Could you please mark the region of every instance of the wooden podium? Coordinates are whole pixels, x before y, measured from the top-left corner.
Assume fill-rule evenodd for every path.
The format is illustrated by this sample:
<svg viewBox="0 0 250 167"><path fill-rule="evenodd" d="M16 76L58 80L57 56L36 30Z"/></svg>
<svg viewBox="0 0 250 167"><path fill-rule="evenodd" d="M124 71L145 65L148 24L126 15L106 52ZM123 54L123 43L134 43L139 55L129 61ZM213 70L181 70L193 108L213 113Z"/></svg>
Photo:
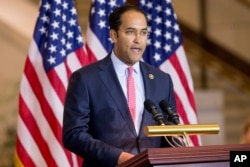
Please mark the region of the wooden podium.
<svg viewBox="0 0 250 167"><path fill-rule="evenodd" d="M217 145L209 146L189 147L167 148L152 148L144 151L134 157L126 162L117 167L230 167L230 151L250 151L250 145L240 144L235 144L233 145Z"/></svg>

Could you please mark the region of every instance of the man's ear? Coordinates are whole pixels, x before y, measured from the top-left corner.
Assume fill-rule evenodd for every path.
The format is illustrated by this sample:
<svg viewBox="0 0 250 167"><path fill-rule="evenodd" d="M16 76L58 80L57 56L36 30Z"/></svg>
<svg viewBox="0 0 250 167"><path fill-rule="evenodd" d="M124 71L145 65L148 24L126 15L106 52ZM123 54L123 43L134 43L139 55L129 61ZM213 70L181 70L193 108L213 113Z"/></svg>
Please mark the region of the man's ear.
<svg viewBox="0 0 250 167"><path fill-rule="evenodd" d="M118 34L117 33L115 30L111 29L109 32L111 38L113 43L116 43L117 41Z"/></svg>

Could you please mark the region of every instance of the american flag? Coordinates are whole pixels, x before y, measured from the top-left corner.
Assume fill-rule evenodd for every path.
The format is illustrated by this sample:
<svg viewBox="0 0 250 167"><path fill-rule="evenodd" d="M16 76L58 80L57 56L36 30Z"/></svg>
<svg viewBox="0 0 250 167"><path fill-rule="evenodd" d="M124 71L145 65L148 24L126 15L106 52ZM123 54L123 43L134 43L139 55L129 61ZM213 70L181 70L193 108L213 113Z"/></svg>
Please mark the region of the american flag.
<svg viewBox="0 0 250 167"><path fill-rule="evenodd" d="M109 1L103 0L94 0L96 1L92 1L90 10L89 21L89 26L87 27L86 42L86 47L88 54L89 57L93 57L89 59L93 62L97 60L99 60L103 58L112 50L113 46L112 42L109 36L109 30L108 19L109 15L115 8L124 4L126 0L107 0Z"/></svg>
<svg viewBox="0 0 250 167"><path fill-rule="evenodd" d="M77 18L76 10L72 1L64 0L42 0L40 4L40 9L29 51L28 52L20 87L19 100L19 108L16 145L15 162L15 166L19 167L23 166L32 167L42 166L43 167L49 166L58 167L76 167L81 166L82 159L70 152L64 149L62 142L62 130L63 104L69 77L73 71L88 63L83 46L83 40Z"/></svg>
<svg viewBox="0 0 250 167"><path fill-rule="evenodd" d="M194 97L193 81L192 80L191 75L183 46L183 41L182 36L173 7L170 0L139 0L139 6L146 12L149 23L149 29L150 35L147 43L148 45L143 57L144 61L154 66L171 75L173 81L174 89L176 100L176 105L177 111L181 118L181 122L184 124L195 124L198 122ZM198 146L201 144L199 136L193 135L195 136L190 136L191 141L193 146Z"/></svg>

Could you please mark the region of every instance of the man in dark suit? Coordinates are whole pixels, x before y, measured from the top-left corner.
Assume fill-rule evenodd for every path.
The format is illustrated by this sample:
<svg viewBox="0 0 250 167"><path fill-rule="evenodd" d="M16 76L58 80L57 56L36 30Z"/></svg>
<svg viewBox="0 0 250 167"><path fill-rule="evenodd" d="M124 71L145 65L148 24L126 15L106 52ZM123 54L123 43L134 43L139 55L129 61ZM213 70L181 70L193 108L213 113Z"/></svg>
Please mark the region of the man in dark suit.
<svg viewBox="0 0 250 167"><path fill-rule="evenodd" d="M114 167L129 159L135 155L148 148L158 148L163 146L163 141L161 137L148 137L142 132L145 126L157 124L152 118L152 115L144 109L143 103L145 99L152 99L157 105L162 100L166 100L172 107L175 111L175 102L172 81L169 75L141 61L142 56L146 46L148 34L146 16L142 10L134 6L125 5L116 9L109 17L110 31L110 36L114 44L113 50L104 59L80 69L73 73L70 79L65 102L63 125L63 142L66 148L79 155L84 158L84 167L99 167L103 166L110 167ZM135 85L135 117L133 121L128 105L127 80L128 74L127 67L133 67L133 74Z"/></svg>

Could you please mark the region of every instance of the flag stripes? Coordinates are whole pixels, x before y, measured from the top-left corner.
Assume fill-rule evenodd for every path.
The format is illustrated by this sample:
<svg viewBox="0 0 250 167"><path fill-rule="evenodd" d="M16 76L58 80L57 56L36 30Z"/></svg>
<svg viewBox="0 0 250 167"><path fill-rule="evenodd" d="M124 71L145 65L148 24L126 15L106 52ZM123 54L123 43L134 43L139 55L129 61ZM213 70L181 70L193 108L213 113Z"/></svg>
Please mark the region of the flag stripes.
<svg viewBox="0 0 250 167"><path fill-rule="evenodd" d="M24 73L21 81L19 97L19 111L17 133L15 163L16 167L27 166L35 166L72 167L80 167L83 160L64 148L62 141L62 129L63 105L69 78L72 73L84 65L89 63L85 53L86 51L83 46L83 42L77 20L76 11L72 1L60 0L41 0L40 11L35 28L33 37L24 67Z"/></svg>
<svg viewBox="0 0 250 167"><path fill-rule="evenodd" d="M176 15L172 6L171 0L139 0L139 6L146 12L149 22L149 26L150 36L148 40L148 45L143 57L144 61L158 68L167 73L169 73L173 81L174 89L176 100L176 110L179 114L181 118L181 122L184 124L197 124L197 116L195 103L194 96L193 84L188 64L183 46L182 35L179 28ZM192 136L191 140L191 144L196 146L200 145L200 142L198 136Z"/></svg>

